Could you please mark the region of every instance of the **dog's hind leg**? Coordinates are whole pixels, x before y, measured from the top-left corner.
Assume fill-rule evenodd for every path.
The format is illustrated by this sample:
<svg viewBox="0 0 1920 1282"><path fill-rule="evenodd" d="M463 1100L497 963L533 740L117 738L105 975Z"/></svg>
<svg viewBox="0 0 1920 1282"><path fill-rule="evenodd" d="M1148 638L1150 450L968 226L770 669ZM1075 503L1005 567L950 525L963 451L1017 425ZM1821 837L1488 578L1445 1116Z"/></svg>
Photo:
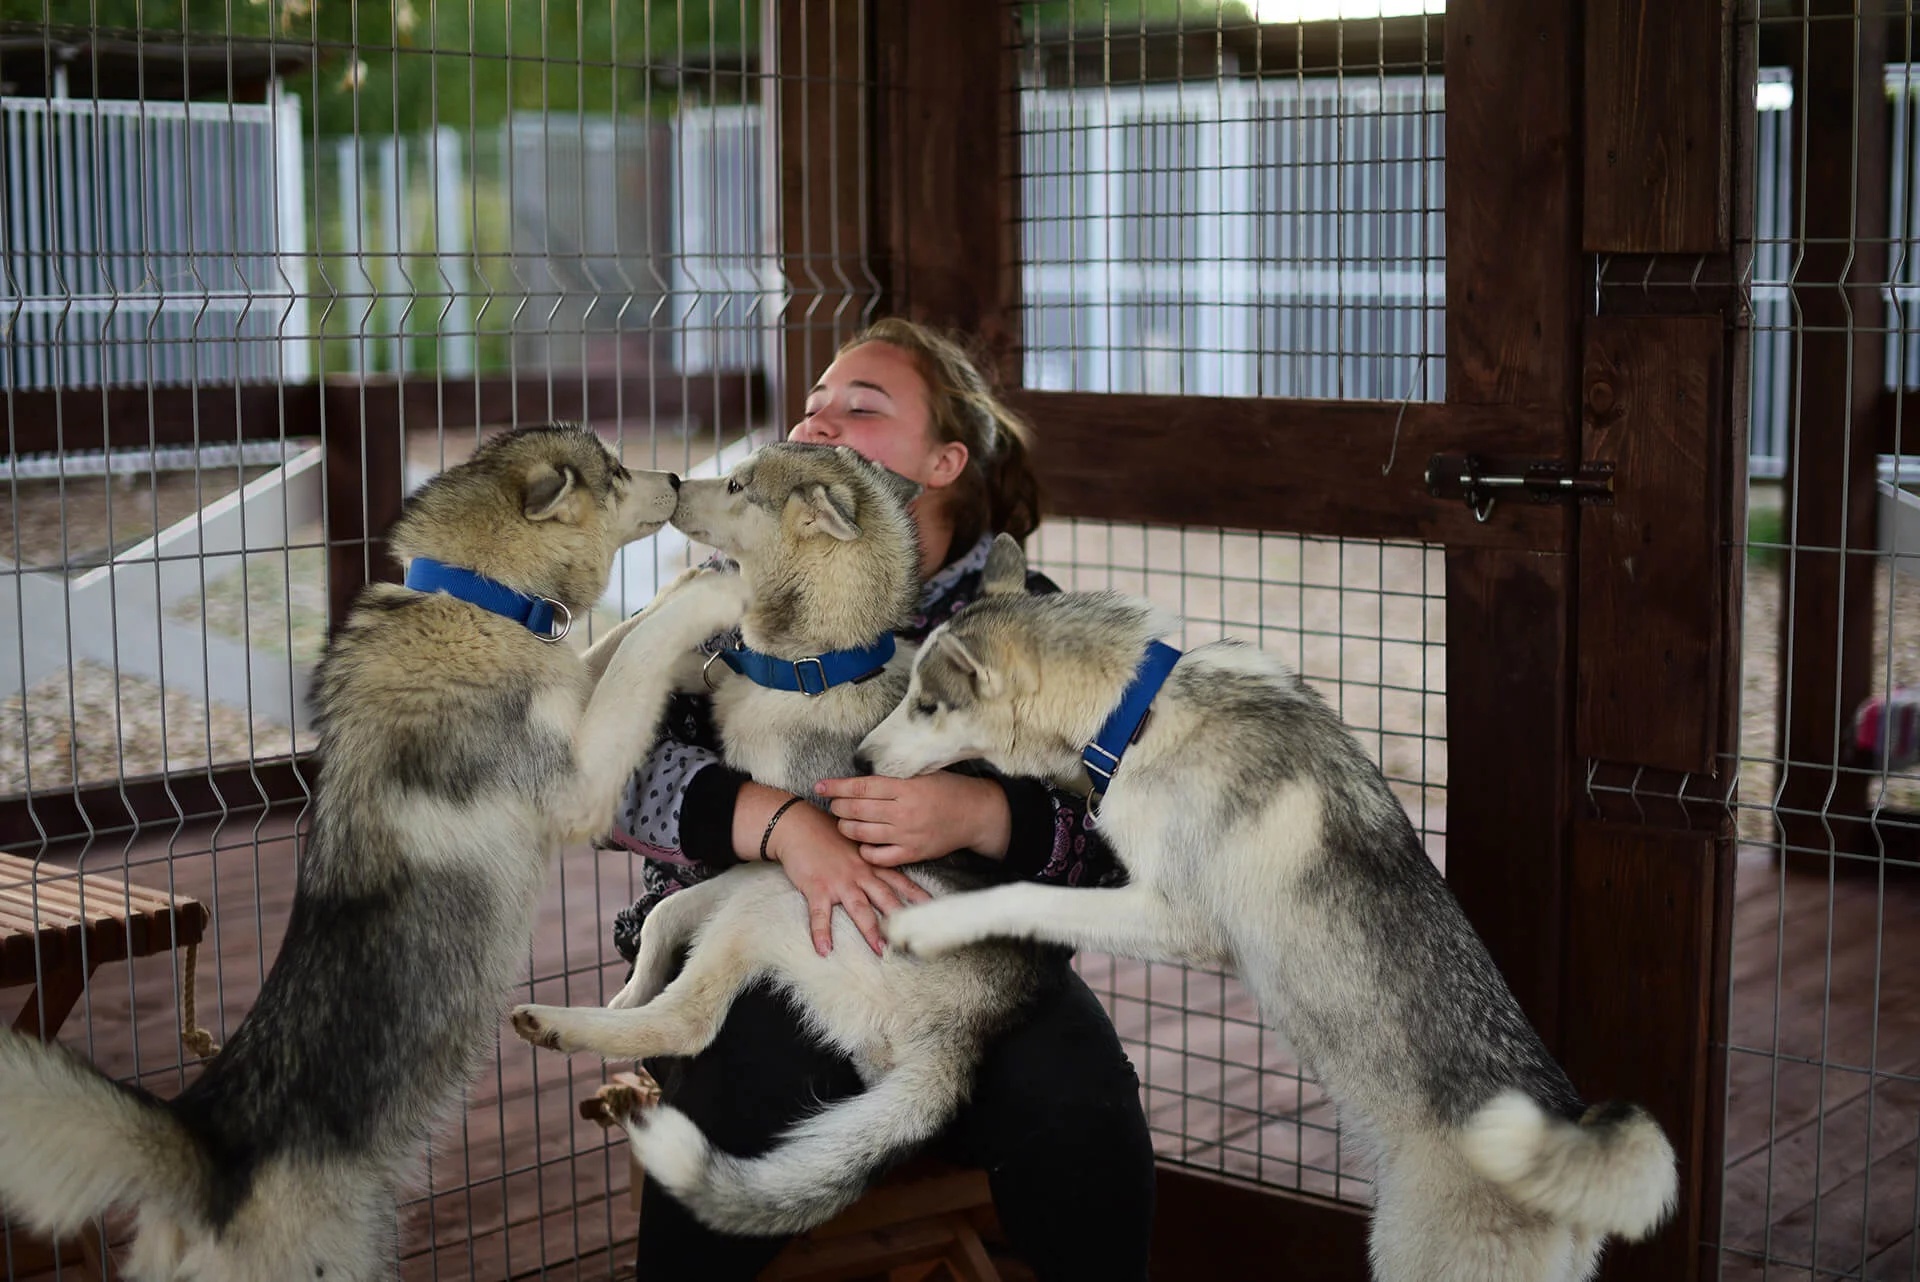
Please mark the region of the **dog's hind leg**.
<svg viewBox="0 0 1920 1282"><path fill-rule="evenodd" d="M647 915L642 927L633 973L621 990L608 1002L609 1009L629 1009L647 1004L667 986L681 950L739 883L722 876L684 889L663 898Z"/></svg>
<svg viewBox="0 0 1920 1282"><path fill-rule="evenodd" d="M710 1044L738 991L758 973L739 949L722 940L709 940L693 951L679 975L646 1005L631 1009L521 1005L511 1011L512 1026L521 1038L536 1045L566 1053L590 1051L609 1059L642 1059L661 1055L692 1056Z"/></svg>
<svg viewBox="0 0 1920 1282"><path fill-rule="evenodd" d="M1022 939L1066 945L1151 960L1205 962L1214 958L1193 955L1192 942L1183 938L1178 922L1160 894L1139 886L1088 889L1020 883L978 891L949 895L898 910L885 918L881 926L893 951L933 958L990 938Z"/></svg>

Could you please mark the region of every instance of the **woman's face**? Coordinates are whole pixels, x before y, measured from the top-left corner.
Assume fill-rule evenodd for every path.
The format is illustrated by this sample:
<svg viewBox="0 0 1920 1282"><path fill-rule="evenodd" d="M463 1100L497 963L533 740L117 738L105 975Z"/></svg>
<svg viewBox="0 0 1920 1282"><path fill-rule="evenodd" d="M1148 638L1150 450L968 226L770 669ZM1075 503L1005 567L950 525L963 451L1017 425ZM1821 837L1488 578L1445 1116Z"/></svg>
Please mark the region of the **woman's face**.
<svg viewBox="0 0 1920 1282"><path fill-rule="evenodd" d="M809 393L803 419L791 430L789 439L797 442L848 446L866 458L933 491L952 483L963 471L968 454L964 443L938 441L933 431L928 388L910 355L899 347L870 341L841 355L825 370Z"/></svg>

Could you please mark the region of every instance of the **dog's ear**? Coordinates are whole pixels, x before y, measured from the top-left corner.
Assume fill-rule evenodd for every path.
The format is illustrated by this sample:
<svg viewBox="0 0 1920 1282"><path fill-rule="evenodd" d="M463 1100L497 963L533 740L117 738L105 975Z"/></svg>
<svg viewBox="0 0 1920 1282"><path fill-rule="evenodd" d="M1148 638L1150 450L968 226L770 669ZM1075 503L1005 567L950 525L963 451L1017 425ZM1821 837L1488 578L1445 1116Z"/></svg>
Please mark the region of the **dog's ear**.
<svg viewBox="0 0 1920 1282"><path fill-rule="evenodd" d="M1025 554L1018 541L1004 532L997 535L991 547L983 570L982 581L983 596L1023 594L1027 591L1027 571Z"/></svg>
<svg viewBox="0 0 1920 1282"><path fill-rule="evenodd" d="M941 635L939 643L945 654L955 667L968 681L978 698L988 698L998 693L999 681L997 674L980 660L977 654L961 639L949 632Z"/></svg>
<svg viewBox="0 0 1920 1282"><path fill-rule="evenodd" d="M528 520L539 521L567 517L567 501L577 482L577 472L569 465L563 464L558 467L542 463L530 472L524 483L522 495L523 513Z"/></svg>
<svg viewBox="0 0 1920 1282"><path fill-rule="evenodd" d="M803 532L819 530L840 541L852 541L859 537L860 529L855 516L856 508L854 496L845 488L813 482L795 493L794 498L804 505Z"/></svg>

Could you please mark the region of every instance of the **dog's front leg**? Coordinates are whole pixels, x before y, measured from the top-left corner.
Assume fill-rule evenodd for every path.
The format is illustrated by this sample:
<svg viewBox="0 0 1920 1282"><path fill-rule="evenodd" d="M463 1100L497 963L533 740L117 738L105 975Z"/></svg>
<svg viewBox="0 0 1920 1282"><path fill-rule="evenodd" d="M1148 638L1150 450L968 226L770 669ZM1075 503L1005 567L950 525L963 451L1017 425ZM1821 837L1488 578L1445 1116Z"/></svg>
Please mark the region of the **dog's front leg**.
<svg viewBox="0 0 1920 1282"><path fill-rule="evenodd" d="M683 571L656 594L648 605L610 629L593 643L581 656L593 682L598 683L626 636L686 585L701 575L712 572L699 567L692 567Z"/></svg>
<svg viewBox="0 0 1920 1282"><path fill-rule="evenodd" d="M891 912L881 924L893 952L934 957L989 939L1022 939L1072 946L1151 960L1178 961L1200 960L1188 955L1175 919L1160 896L1142 887L1087 889L1021 883L941 897Z"/></svg>
<svg viewBox="0 0 1920 1282"><path fill-rule="evenodd" d="M600 682L595 685L573 736L574 771L555 810L566 842L597 837L609 829L622 784L654 741L668 697L673 693L677 661L704 640L738 623L749 603L749 591L738 574L702 572L645 613L623 637Z"/></svg>

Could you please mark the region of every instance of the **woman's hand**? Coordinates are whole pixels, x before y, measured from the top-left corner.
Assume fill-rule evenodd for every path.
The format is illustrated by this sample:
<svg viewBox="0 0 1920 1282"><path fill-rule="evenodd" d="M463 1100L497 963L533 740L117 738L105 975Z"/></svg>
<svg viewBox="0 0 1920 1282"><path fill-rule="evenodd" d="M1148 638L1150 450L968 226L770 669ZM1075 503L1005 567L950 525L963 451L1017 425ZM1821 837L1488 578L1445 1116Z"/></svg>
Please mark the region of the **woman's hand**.
<svg viewBox="0 0 1920 1282"><path fill-rule="evenodd" d="M1010 836L1010 814L1003 788L993 780L942 771L910 778L874 776L825 780L816 785L816 794L828 798L841 835L859 844L859 853L867 862L885 868L937 858L965 848L998 859L1005 855Z"/></svg>
<svg viewBox="0 0 1920 1282"><path fill-rule="evenodd" d="M782 815L766 845L769 853L807 900L809 927L816 952L825 957L832 949L831 915L836 905L845 911L876 954L883 954L885 945L879 927L879 917L909 903L928 900L928 893L901 873L889 867L877 867L862 858L857 846L838 831L833 817L803 802Z"/></svg>

